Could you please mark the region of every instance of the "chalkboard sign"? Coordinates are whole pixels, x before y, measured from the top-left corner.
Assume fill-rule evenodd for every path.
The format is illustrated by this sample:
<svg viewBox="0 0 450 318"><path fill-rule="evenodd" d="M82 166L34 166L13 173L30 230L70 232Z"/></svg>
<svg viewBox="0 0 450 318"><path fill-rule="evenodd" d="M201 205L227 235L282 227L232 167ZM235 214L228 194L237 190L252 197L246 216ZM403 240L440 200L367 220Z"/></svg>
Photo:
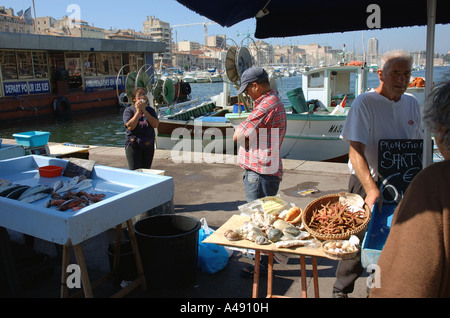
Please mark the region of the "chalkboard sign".
<svg viewBox="0 0 450 318"><path fill-rule="evenodd" d="M378 154L379 187L384 204L398 204L403 196L405 191L415 176L422 168L423 146L423 139L384 139L379 141Z"/></svg>

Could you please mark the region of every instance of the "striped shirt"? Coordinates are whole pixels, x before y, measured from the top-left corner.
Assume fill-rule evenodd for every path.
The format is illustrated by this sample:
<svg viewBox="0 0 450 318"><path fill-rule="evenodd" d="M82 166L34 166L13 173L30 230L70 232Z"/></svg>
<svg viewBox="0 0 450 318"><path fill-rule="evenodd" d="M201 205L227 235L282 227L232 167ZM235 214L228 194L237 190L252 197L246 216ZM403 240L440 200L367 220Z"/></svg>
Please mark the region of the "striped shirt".
<svg viewBox="0 0 450 318"><path fill-rule="evenodd" d="M240 124L238 128L248 140L247 146L241 141L238 156L238 164L244 169L252 170L260 174L277 176L281 179L283 172L282 162L280 152L280 148L286 132L286 115L284 107L278 95L272 89L255 100L255 106L253 110L246 120Z"/></svg>

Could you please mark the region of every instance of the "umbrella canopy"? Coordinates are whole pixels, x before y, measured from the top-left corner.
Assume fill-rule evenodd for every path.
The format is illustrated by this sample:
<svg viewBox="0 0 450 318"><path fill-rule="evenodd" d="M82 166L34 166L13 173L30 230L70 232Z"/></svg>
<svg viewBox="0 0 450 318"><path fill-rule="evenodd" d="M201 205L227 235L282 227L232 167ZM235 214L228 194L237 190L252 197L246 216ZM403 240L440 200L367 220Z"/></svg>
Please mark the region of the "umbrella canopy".
<svg viewBox="0 0 450 318"><path fill-rule="evenodd" d="M260 39L274 37L282 37L363 30L370 30L376 28L388 28L427 25L427 0L323 0L319 1L305 0L222 0L218 1L204 0L176 0L192 10L216 22L224 27L229 27L244 20L256 17L256 26L255 37ZM436 5L436 17L435 24L450 23L450 0L437 0Z"/></svg>

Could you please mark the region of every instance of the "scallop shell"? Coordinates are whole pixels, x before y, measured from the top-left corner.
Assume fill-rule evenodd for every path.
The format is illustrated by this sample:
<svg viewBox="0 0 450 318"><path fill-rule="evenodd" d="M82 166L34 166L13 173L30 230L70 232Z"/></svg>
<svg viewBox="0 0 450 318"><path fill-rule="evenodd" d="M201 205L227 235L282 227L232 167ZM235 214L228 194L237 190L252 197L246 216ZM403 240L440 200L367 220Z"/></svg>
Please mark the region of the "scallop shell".
<svg viewBox="0 0 450 318"><path fill-rule="evenodd" d="M234 230L230 229L226 231L225 231L224 235L228 240L232 241L236 241L241 239L242 238L239 232L238 232Z"/></svg>
<svg viewBox="0 0 450 318"><path fill-rule="evenodd" d="M267 237L263 236L257 236L255 239L255 243L259 245L265 245L270 243Z"/></svg>

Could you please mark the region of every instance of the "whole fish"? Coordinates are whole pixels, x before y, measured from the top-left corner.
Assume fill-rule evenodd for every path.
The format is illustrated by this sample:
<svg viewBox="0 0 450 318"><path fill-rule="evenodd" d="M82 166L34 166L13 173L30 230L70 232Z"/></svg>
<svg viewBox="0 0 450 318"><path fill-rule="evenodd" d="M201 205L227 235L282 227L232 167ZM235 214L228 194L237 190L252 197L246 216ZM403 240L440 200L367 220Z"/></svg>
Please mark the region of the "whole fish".
<svg viewBox="0 0 450 318"><path fill-rule="evenodd" d="M63 183L61 180L60 180L56 181L56 182L52 184L53 191L56 191L63 187L64 184Z"/></svg>
<svg viewBox="0 0 450 318"><path fill-rule="evenodd" d="M74 188L78 182L79 181L79 177L77 176L74 177L68 180L63 183L63 187L59 188L56 192L58 193L65 192Z"/></svg>
<svg viewBox="0 0 450 318"><path fill-rule="evenodd" d="M0 192L0 196L5 197L10 193L15 190L18 189L24 185L14 184L13 184L3 188Z"/></svg>
<svg viewBox="0 0 450 318"><path fill-rule="evenodd" d="M53 190L53 188L49 186L45 185L38 185L30 188L21 194L21 196L17 199L20 200L21 200L29 196L40 193L45 193L47 194L52 192Z"/></svg>
<svg viewBox="0 0 450 318"><path fill-rule="evenodd" d="M21 195L24 192L30 188L30 186L23 186L9 193L6 197L7 198L14 199L18 199Z"/></svg>
<svg viewBox="0 0 450 318"><path fill-rule="evenodd" d="M27 197L20 199L19 197L19 201L27 203L31 203L45 198L50 194L45 192L44 192L40 192L32 195L26 196Z"/></svg>
<svg viewBox="0 0 450 318"><path fill-rule="evenodd" d="M83 180L77 184L76 185L75 189L78 191L79 191L90 188L92 185L92 179L85 179Z"/></svg>

